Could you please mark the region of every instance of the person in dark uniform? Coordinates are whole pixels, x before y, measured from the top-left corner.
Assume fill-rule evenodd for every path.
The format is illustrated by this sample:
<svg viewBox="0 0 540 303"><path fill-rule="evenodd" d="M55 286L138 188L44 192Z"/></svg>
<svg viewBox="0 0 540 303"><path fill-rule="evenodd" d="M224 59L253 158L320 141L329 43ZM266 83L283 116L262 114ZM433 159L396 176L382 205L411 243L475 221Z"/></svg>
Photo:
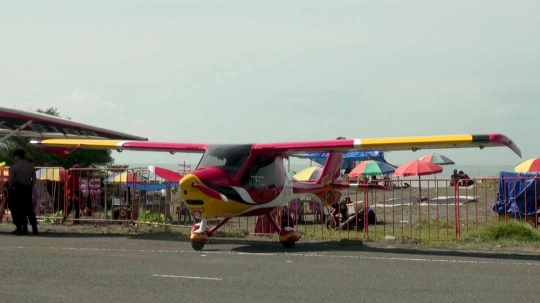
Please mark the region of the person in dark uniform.
<svg viewBox="0 0 540 303"><path fill-rule="evenodd" d="M36 173L34 165L25 159L25 151L20 149L14 152L13 157L14 164L9 168L8 191L8 198L13 219L16 229L13 233L17 235L24 235L28 234L28 229L27 225L29 220L32 227L33 234L38 235L37 221L33 203L33 190L36 180Z"/></svg>

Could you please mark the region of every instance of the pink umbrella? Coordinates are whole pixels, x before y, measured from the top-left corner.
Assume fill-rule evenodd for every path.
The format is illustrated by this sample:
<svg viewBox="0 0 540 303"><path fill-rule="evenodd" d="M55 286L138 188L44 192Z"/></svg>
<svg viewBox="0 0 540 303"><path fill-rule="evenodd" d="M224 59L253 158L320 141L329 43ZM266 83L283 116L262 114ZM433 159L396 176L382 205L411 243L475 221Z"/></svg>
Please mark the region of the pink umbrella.
<svg viewBox="0 0 540 303"><path fill-rule="evenodd" d="M165 168L157 167L153 166L149 166L148 168L150 172L151 172L157 176L166 180L170 182L174 182L175 183L179 182L182 177L179 173L173 171Z"/></svg>
<svg viewBox="0 0 540 303"><path fill-rule="evenodd" d="M442 167L438 165L428 161L414 160L416 161L411 161L404 164L397 168L394 173L395 176L418 176L420 181L420 175L430 175L440 173L444 170ZM420 201L421 199L421 193L422 187L419 181L419 187ZM437 189L438 192L438 186Z"/></svg>
<svg viewBox="0 0 540 303"><path fill-rule="evenodd" d="M416 160L415 161L411 161L404 164L399 167L395 170L394 175L399 176L414 176L429 175L443 172L443 167L428 161L424 161Z"/></svg>

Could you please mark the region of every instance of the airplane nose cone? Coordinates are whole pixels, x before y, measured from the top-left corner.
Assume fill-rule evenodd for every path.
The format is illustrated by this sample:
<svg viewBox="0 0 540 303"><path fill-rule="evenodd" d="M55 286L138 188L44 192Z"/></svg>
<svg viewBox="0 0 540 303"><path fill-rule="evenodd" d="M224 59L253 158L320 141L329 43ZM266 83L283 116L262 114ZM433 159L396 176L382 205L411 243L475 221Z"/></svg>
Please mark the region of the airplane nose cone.
<svg viewBox="0 0 540 303"><path fill-rule="evenodd" d="M193 174L187 174L187 175L183 177L180 181L179 185L181 193L181 195L184 201L188 200L191 192L192 193L196 190L194 186L196 184L202 184L202 182Z"/></svg>

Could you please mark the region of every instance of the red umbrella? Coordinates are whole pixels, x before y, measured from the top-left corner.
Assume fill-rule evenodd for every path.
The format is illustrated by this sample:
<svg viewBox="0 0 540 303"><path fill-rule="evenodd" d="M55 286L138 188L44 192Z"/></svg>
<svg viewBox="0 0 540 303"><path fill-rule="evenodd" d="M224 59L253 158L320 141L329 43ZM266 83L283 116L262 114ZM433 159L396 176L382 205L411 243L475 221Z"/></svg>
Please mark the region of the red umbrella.
<svg viewBox="0 0 540 303"><path fill-rule="evenodd" d="M166 180L170 182L178 183L180 180L182 178L180 174L171 170L159 167L151 166L148 167L150 171L151 172L157 176Z"/></svg>
<svg viewBox="0 0 540 303"><path fill-rule="evenodd" d="M440 166L431 162L426 161L414 160L416 161L411 161L404 164L399 167L395 170L394 175L399 176L414 176L429 175L443 172L443 168Z"/></svg>
<svg viewBox="0 0 540 303"><path fill-rule="evenodd" d="M411 161L404 164L399 167L395 170L394 175L399 176L418 176L420 181L420 175L428 175L440 173L444 170L442 167L438 165L428 161L414 160L416 161ZM420 202L422 199L421 195L422 187L421 182L419 182L419 186ZM437 190L438 192L438 185Z"/></svg>

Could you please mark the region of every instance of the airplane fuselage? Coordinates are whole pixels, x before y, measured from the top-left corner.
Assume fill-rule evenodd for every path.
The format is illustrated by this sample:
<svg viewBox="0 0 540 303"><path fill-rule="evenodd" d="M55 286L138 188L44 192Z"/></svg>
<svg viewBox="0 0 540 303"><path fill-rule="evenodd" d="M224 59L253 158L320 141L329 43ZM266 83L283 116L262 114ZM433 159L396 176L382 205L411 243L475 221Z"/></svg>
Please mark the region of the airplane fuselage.
<svg viewBox="0 0 540 303"><path fill-rule="evenodd" d="M209 218L218 217L249 216L257 216L266 214L278 207L294 199L308 195L318 202L322 202L320 197L324 194L325 189L320 184L296 181L289 173L285 166L284 157L279 154L252 150L250 145L211 145L205 152L195 170L181 179L180 184L181 196L186 205L196 216Z"/></svg>

